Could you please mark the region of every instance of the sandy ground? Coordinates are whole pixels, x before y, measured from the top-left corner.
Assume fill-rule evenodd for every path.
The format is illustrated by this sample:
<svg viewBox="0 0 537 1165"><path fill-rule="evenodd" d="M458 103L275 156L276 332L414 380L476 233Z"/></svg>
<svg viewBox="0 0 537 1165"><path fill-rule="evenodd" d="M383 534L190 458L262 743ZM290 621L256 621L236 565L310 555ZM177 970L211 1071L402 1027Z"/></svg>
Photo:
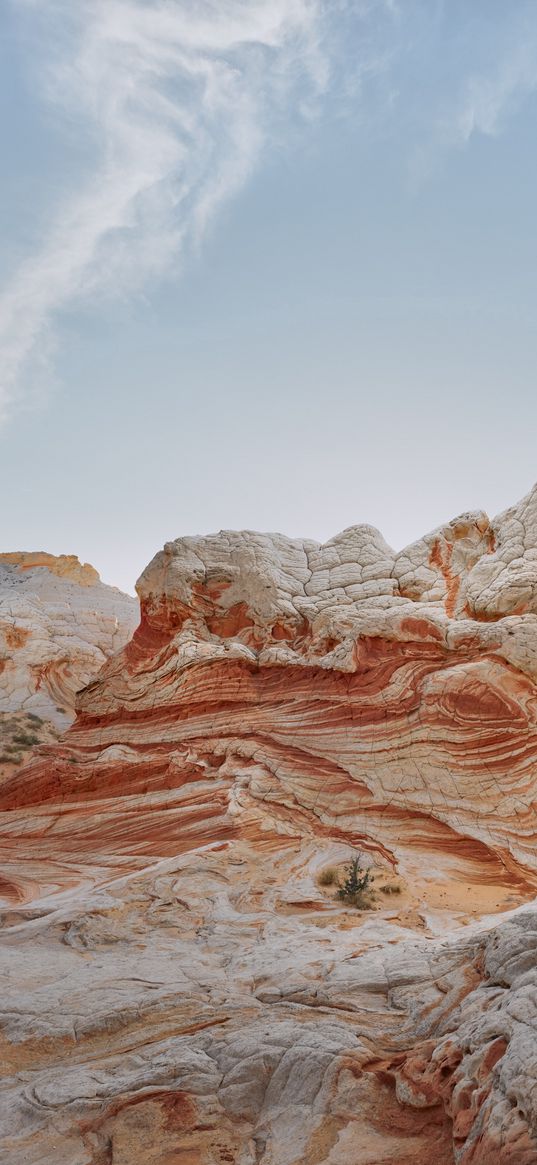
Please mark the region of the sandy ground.
<svg viewBox="0 0 537 1165"><path fill-rule="evenodd" d="M371 891L364 895L364 910L339 901L337 882L325 887L317 880L318 889L329 908L332 922L334 907L342 916L340 922L343 929L361 923L373 914L407 928L433 933L440 918L455 925L467 925L490 915L507 912L535 898L535 890L522 884L514 884L507 875L505 884L498 883L466 882L438 876L428 877L418 872L411 881L395 874L388 868L379 864L370 865L372 880ZM338 882L343 883L348 863L342 862L331 867ZM304 911L309 907L319 909L319 904L305 902L284 908L285 912Z"/></svg>

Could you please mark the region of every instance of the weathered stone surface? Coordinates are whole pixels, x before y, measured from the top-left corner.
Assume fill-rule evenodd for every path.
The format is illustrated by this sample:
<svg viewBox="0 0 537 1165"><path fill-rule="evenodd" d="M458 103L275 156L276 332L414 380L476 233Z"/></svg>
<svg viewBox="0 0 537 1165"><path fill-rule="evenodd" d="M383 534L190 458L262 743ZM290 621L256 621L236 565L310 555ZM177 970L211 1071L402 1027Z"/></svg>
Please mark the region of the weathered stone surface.
<svg viewBox="0 0 537 1165"><path fill-rule="evenodd" d="M531 905L537 883L535 781L537 745L537 490L492 522L482 513L464 515L396 555L372 527L353 527L323 546L270 535L229 533L168 543L140 578L141 622L134 636L79 696L77 721L60 742L46 745L0 791L0 835L4 883L2 1029L6 1065L4 1155L8 1165L173 1165L411 1165L534 1165L537 1161L537 913ZM376 890L370 913L345 907L319 875L329 866L339 871L357 848L373 866Z"/></svg>
<svg viewBox="0 0 537 1165"><path fill-rule="evenodd" d="M55 556L44 553L15 552L0 554L0 713L29 712L64 728L73 719L75 693L97 674L106 658L123 646L130 637L138 620L138 605L136 600L114 588L101 583L97 571L88 564L81 564L75 556Z"/></svg>
<svg viewBox="0 0 537 1165"><path fill-rule="evenodd" d="M162 1165L176 1161L346 1165L388 1163L532 1163L536 1161L534 1092L536 1062L535 963L531 957L537 946L537 912L522 912L493 932L450 934L435 940L399 927L377 913L365 916L322 905L287 914L280 905L300 869L304 880L317 854L316 847L285 846L274 856L239 841L156 863L144 872L5 914L2 936L3 1158L8 1165L153 1162Z"/></svg>

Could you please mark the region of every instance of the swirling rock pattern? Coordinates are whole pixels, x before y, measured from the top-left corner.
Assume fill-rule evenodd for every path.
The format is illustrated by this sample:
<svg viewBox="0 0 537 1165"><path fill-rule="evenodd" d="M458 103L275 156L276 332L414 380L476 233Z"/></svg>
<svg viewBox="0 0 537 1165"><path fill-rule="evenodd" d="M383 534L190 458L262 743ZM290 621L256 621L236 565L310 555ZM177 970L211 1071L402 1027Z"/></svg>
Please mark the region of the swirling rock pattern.
<svg viewBox="0 0 537 1165"><path fill-rule="evenodd" d="M537 747L537 491L491 522L484 513L464 514L396 555L371 526L352 527L322 546L273 535L229 532L168 543L138 580L142 621L131 639L78 696L76 722L59 743L40 746L31 762L3 785L0 809L7 970L14 968L3 1021L10 1115L5 1135L9 1165L130 1165L142 1155L149 1165L218 1165L403 1165L407 1163L531 1165L537 1162L535 1016L537 921L529 905L537 880L535 786ZM383 902L371 916L353 913L320 889L317 875L330 862L340 866L357 847L376 868L395 872L407 897L395 906ZM510 917L493 930L499 910Z"/></svg>
<svg viewBox="0 0 537 1165"><path fill-rule="evenodd" d="M101 583L97 571L88 564L81 564L76 556L55 556L44 553L0 553L0 713L29 712L62 727L73 721L75 694L95 676L106 659L126 643L138 622L138 605L135 599L114 588Z"/></svg>
<svg viewBox="0 0 537 1165"><path fill-rule="evenodd" d="M89 803L99 807L99 832L92 838L91 855L137 857L142 836L145 852L160 857L208 840L293 834L335 838L379 852L405 872L428 852L466 879L469 861L488 881L495 872L534 883L537 874L534 774L537 751L537 615L533 609L537 574L537 517L537 492L491 523L484 514L466 514L395 556L372 527L352 527L323 546L272 535L229 533L168 543L138 581L142 618L135 636L80 695L77 720L60 749L42 755L5 789L5 807L39 806L41 815L52 801L70 805L70 839L83 852L76 838L79 819L84 833ZM134 822L131 798L141 798Z"/></svg>

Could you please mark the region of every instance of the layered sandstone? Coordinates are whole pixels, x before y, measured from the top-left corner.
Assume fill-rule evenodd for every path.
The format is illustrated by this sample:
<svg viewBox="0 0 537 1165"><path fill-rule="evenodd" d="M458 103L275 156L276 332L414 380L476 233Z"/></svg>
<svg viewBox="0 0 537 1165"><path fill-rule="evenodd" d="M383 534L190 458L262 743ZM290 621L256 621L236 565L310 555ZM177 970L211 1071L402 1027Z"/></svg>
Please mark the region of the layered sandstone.
<svg viewBox="0 0 537 1165"><path fill-rule="evenodd" d="M322 546L273 535L225 532L212 537L178 539L157 555L138 582L142 621L133 637L79 696L78 719L59 750L43 754L6 792L6 807L32 806L32 819L55 801L70 807L70 838L75 845L79 802L83 830L88 804L100 809L101 835L93 840L102 858L117 857L117 823L129 820L121 835L121 853L136 860L142 835L145 851L161 858L186 846L238 836L277 838L290 834L335 838L380 854L408 875L433 852L438 869L465 880L522 878L534 885L536 824L532 793L537 740L537 494L536 490L518 506L490 522L483 513L464 515L396 555L372 527L353 527ZM207 786L211 796L200 807L200 791ZM132 798L143 798L132 821ZM187 836L185 811L194 802Z"/></svg>
<svg viewBox="0 0 537 1165"><path fill-rule="evenodd" d="M355 526L323 545L248 532L179 539L157 555L138 582L142 618L136 633L79 696L77 720L59 744L46 745L2 788L0 822L5 901L4 954L10 978L3 1018L9 1111L5 1132L8 1164L109 1165L236 1162L240 1165L442 1165L537 1164L536 1077L537 915L531 906L537 880L535 778L537 754L537 488L517 506L490 521L484 513L465 514L397 554L372 527ZM318 879L326 865L340 869L357 848L374 867L377 890L371 913L346 908ZM390 877L399 893L381 894Z"/></svg>
<svg viewBox="0 0 537 1165"><path fill-rule="evenodd" d="M138 622L138 605L136 600L113 587L103 585L94 567L79 562L76 556L55 556L44 553L14 552L0 554L0 713L30 713L64 728L73 719L75 694L95 676L106 659L126 643Z"/></svg>

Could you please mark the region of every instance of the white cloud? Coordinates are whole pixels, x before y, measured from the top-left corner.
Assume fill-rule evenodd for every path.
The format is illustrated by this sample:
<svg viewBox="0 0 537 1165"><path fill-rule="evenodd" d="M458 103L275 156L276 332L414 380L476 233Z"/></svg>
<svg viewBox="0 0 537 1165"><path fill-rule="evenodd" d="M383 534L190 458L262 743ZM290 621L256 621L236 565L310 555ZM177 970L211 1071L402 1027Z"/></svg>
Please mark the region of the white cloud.
<svg viewBox="0 0 537 1165"><path fill-rule="evenodd" d="M95 153L94 167L82 186L58 204L40 248L23 262L0 297L0 417L4 416L36 376L37 367L47 363L54 343L56 321L62 310L88 297L132 293L177 263L183 249L201 240L219 205L241 188L254 168L283 112L308 110L308 103L328 86L330 63L324 37L323 0L76 0L11 0L16 10L31 9L45 36L40 91L72 128L78 126Z"/></svg>
<svg viewBox="0 0 537 1165"><path fill-rule="evenodd" d="M483 13L468 12L458 28L459 38L455 43L455 50L460 53L461 45L472 44L472 51L461 55L461 61L449 69L447 88L432 86L423 117L422 140L416 143L409 154L408 176L411 189L418 189L435 174L446 152L471 146L477 135L497 137L507 129L510 120L537 89L537 22L533 1L527 5L523 3L516 13L506 10L501 19L489 21ZM446 10L442 4L438 11L436 44L445 50L447 43L452 54L454 46L446 37L445 22Z"/></svg>
<svg viewBox="0 0 537 1165"><path fill-rule="evenodd" d="M510 118L514 116L537 88L537 21L534 0L521 0L518 6L502 8L491 20L484 11L471 13L465 31L466 42L472 46L472 51L465 60L455 83L455 93L447 103L436 126L440 144L445 147L467 146L477 134L496 137L506 129Z"/></svg>

